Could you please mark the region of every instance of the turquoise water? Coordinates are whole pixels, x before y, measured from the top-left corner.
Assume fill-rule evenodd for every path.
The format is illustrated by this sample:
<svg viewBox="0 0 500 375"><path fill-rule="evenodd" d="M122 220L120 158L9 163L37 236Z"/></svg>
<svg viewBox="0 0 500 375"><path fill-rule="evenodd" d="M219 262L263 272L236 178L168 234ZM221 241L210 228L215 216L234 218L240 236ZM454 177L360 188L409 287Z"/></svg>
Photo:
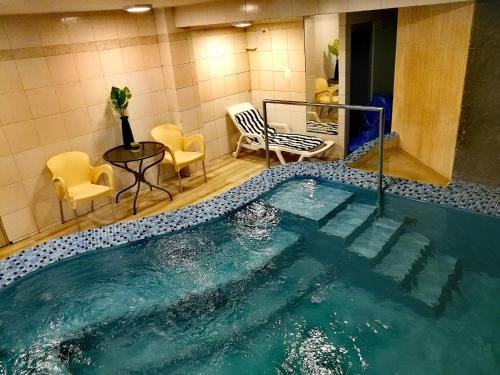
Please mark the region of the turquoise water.
<svg viewBox="0 0 500 375"><path fill-rule="evenodd" d="M57 263L20 280L0 292L0 374L150 374L360 374L497 374L500 370L500 234L500 219L386 195L384 215L379 218L373 208L374 192L344 185L307 180L295 180L287 183L238 212L223 219L182 232L160 237L144 242L98 251Z"/></svg>

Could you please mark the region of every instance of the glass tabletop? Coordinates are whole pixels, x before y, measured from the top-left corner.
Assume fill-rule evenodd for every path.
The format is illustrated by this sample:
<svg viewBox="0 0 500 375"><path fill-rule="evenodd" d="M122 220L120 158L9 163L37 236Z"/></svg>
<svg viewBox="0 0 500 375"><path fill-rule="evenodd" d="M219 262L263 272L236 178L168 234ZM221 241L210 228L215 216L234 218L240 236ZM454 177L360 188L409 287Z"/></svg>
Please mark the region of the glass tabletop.
<svg viewBox="0 0 500 375"><path fill-rule="evenodd" d="M140 146L139 150L126 149L123 145L115 147L105 152L103 156L104 160L111 163L123 163L143 160L157 155L162 153L165 149L164 144L157 142L148 141L144 142L139 142Z"/></svg>

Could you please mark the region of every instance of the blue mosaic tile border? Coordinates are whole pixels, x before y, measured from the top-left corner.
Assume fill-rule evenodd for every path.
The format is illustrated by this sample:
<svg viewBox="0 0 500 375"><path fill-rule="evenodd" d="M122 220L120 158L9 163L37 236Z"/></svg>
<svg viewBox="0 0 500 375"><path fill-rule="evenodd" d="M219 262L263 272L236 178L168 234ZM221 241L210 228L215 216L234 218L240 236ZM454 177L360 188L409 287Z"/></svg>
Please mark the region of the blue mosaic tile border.
<svg viewBox="0 0 500 375"><path fill-rule="evenodd" d="M313 177L373 189L377 188L377 177L375 173L349 168L348 164L360 158L377 144L376 140L367 143L343 160L322 163L304 162L277 166L265 171L239 186L207 201L188 207L137 220L96 228L55 239L32 247L11 256L0 262L0 287L5 287L14 281L36 270L63 259L91 251L124 244L191 227L225 215L237 210L284 181L296 177ZM385 191L401 196L425 202L431 202L491 215L500 216L500 188L494 188L461 181L452 181L447 187L438 187L404 179L384 177ZM385 136L387 140L396 137L395 132Z"/></svg>

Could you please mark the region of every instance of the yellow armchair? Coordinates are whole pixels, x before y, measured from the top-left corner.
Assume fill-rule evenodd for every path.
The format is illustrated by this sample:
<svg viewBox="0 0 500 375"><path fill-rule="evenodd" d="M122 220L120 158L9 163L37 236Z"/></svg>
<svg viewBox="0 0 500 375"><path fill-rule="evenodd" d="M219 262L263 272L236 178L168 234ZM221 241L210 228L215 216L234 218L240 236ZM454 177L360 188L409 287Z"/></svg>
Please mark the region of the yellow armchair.
<svg viewBox="0 0 500 375"><path fill-rule="evenodd" d="M64 216L62 202L65 199L74 213L78 228L80 229L76 208L80 204L90 200L93 210L93 200L102 197L110 197L112 202L114 194L114 182L112 167L106 164L94 167L90 163L89 156L83 152L75 151L57 154L48 160L47 165L53 176L52 180L54 182L59 203L61 222L64 223ZM109 186L97 184L98 179L103 174L107 176ZM113 207L111 207L114 221Z"/></svg>
<svg viewBox="0 0 500 375"><path fill-rule="evenodd" d="M205 183L207 182L205 164L205 145L203 136L199 134L184 137L181 131L176 125L170 124L163 124L165 125L160 125L151 130L151 135L155 141L159 142L165 145L167 151L163 160L158 166L157 184L158 183L162 164L171 164L177 173L179 184L179 191L183 192L180 171L181 169L195 162L200 161L202 162ZM189 147L193 144L197 144L199 148L199 151L189 151Z"/></svg>
<svg viewBox="0 0 500 375"><path fill-rule="evenodd" d="M338 104L338 85L329 86L327 80L323 78L319 77L315 79L315 85L316 101L317 103L326 104ZM323 111L324 107L322 107L319 114Z"/></svg>

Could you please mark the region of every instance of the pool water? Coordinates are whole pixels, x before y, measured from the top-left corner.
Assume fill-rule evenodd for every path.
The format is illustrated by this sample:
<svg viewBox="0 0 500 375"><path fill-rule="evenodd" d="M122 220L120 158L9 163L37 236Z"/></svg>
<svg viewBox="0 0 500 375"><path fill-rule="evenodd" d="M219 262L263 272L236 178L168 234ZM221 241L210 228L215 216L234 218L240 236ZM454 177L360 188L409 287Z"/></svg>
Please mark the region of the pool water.
<svg viewBox="0 0 500 375"><path fill-rule="evenodd" d="M150 374L359 374L498 374L500 370L500 277L499 218L408 200L386 194L384 214L379 216L373 206L376 197L372 191L335 183L312 180L291 180L228 217L184 231L133 244L93 252L56 263L21 279L0 292L0 374Z"/></svg>

